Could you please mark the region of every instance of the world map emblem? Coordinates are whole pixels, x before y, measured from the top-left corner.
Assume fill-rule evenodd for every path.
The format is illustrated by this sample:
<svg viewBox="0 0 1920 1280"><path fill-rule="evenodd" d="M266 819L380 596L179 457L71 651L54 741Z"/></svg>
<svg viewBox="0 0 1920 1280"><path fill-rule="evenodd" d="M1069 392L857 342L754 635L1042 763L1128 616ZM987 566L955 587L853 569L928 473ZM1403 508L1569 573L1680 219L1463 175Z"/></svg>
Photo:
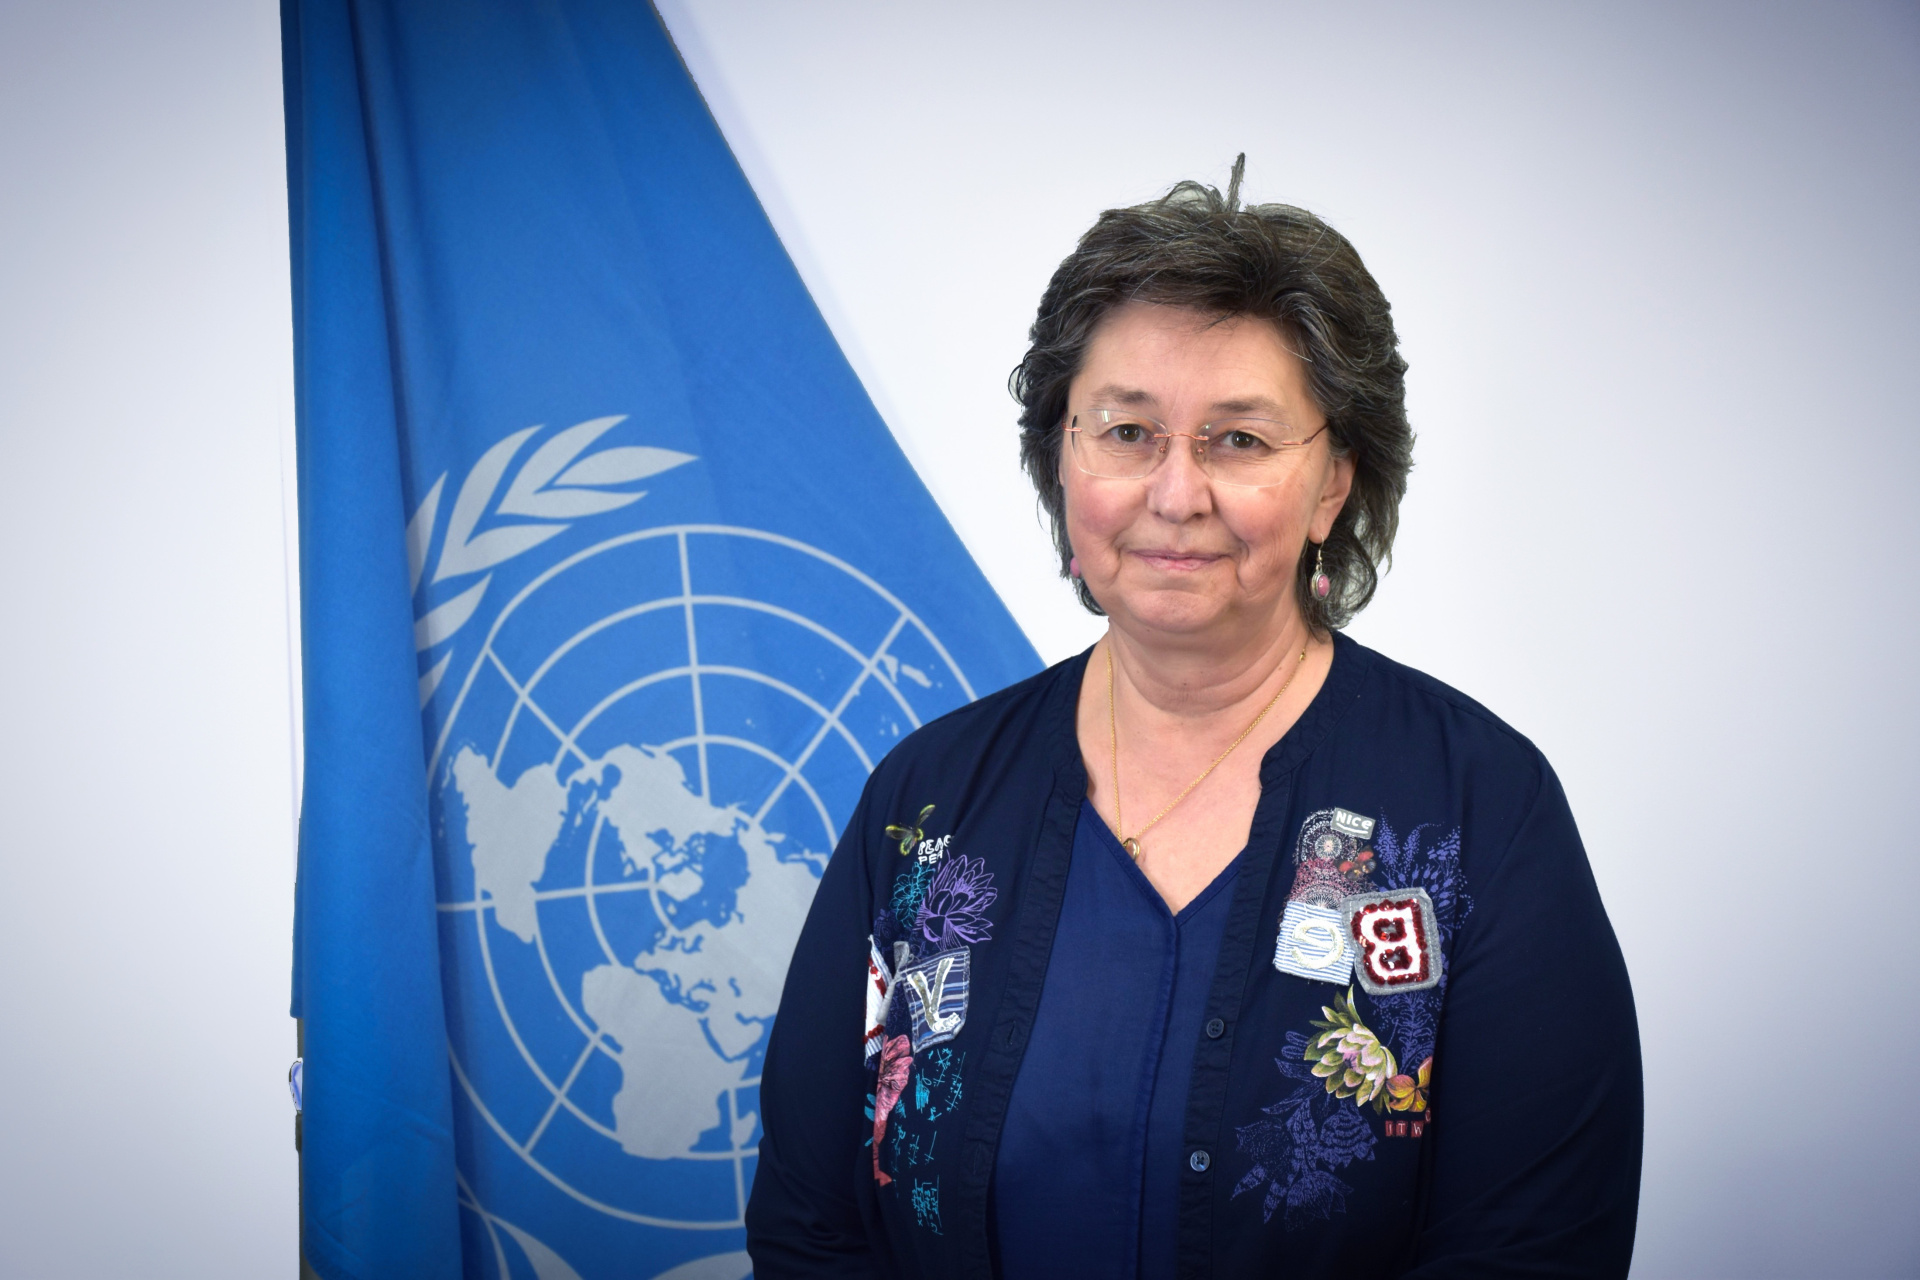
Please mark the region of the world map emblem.
<svg viewBox="0 0 1920 1280"><path fill-rule="evenodd" d="M903 734L975 696L963 672L911 607L853 565L795 538L737 525L677 524L608 533L537 566L539 522L498 524L517 485L523 508L560 493L546 520L574 524L637 500L632 482L697 460L668 450L586 449L619 419L602 419L565 430L513 467L531 432L503 440L468 475L444 533L433 533L440 485L416 519L416 583L455 546L518 527L527 546L500 558L538 569L493 609L480 597L452 627L423 624L476 587L452 580L422 617L423 697L443 709L428 759L455 1102L462 1143L495 1142L546 1184L593 1213L658 1228L717 1232L741 1227L759 1136L757 1084L790 953L823 870L872 767ZM463 1205L519 1240L526 1232L493 1214L492 1191L463 1182Z"/></svg>

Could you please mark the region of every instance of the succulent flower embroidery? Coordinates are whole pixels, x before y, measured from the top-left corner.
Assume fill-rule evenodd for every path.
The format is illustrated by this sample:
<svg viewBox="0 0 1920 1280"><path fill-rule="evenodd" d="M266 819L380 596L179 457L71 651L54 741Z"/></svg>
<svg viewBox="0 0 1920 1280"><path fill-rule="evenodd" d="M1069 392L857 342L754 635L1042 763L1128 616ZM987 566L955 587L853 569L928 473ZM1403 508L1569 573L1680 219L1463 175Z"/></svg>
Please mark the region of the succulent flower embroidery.
<svg viewBox="0 0 1920 1280"><path fill-rule="evenodd" d="M943 861L927 887L915 920L916 930L925 941L929 953L986 941L991 935L991 924L984 912L997 898L997 890L992 886L993 874L987 871L984 858L970 859L962 855Z"/></svg>
<svg viewBox="0 0 1920 1280"><path fill-rule="evenodd" d="M1336 995L1333 1005L1321 1007L1327 1019L1312 1021L1321 1033L1308 1042L1303 1055L1312 1064L1311 1073L1324 1081L1326 1091L1338 1098L1353 1098L1358 1106L1372 1103L1377 1112L1389 1105L1382 1095L1390 1079L1399 1073L1393 1054L1360 1019L1353 1005L1353 991L1350 987L1343 998Z"/></svg>

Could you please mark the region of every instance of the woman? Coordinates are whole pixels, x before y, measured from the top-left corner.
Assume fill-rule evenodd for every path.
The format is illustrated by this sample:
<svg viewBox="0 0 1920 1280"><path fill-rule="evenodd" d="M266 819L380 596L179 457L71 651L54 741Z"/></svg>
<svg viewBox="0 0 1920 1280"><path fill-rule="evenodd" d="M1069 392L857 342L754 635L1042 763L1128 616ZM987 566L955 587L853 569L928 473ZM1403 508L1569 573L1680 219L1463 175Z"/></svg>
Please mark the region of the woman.
<svg viewBox="0 0 1920 1280"><path fill-rule="evenodd" d="M757 1276L1623 1276L1631 1254L1642 1133L1639 1054L1629 981L1559 783L1535 747L1463 695L1347 640L1337 629L1368 601L1391 546L1412 449L1389 306L1349 243L1315 217L1289 206L1238 207L1239 164L1226 194L1188 182L1148 205L1104 213L1051 280L1013 385L1022 405L1022 453L1081 601L1110 623L1091 651L920 729L880 763L825 875L793 960L761 1087L765 1134L746 1223Z"/></svg>

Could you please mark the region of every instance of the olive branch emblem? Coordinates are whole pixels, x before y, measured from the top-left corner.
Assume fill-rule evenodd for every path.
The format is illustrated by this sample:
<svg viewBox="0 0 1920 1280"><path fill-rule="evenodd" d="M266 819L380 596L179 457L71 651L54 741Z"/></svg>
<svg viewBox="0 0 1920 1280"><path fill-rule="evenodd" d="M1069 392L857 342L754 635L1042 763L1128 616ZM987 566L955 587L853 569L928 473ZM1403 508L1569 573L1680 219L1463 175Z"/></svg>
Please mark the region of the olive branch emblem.
<svg viewBox="0 0 1920 1280"><path fill-rule="evenodd" d="M616 415L587 420L556 433L513 468L523 446L543 428L538 425L514 432L487 449L462 481L443 530L439 526L439 511L449 472L439 476L406 524L410 587L415 603L414 639L417 653L426 655L448 643L476 613L492 581L492 569L566 531L575 521L627 507L647 494L618 488L695 460L693 455L653 446L618 446L587 453L592 444L628 416ZM418 680L423 707L448 671L454 652L450 647ZM432 604L438 585L477 574L485 575L449 599Z"/></svg>

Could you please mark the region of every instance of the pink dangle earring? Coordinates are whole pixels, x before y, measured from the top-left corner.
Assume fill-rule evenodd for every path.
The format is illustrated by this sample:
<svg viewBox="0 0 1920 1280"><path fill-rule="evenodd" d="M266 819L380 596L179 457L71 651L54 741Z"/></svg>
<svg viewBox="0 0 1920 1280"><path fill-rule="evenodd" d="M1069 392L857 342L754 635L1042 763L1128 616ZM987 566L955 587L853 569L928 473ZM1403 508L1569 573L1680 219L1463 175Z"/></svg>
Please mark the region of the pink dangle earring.
<svg viewBox="0 0 1920 1280"><path fill-rule="evenodd" d="M1311 581L1311 585L1314 596L1321 601L1330 597L1332 582L1324 568L1322 547L1316 547L1316 557L1314 571Z"/></svg>

